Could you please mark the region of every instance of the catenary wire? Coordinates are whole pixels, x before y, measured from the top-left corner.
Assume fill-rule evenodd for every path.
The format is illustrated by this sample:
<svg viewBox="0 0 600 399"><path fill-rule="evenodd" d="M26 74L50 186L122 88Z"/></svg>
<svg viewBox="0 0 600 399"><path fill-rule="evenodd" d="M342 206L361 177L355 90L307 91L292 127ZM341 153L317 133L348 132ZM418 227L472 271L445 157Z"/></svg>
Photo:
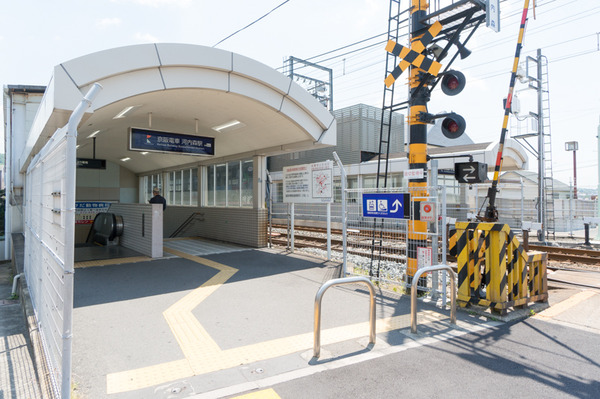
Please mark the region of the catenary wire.
<svg viewBox="0 0 600 399"><path fill-rule="evenodd" d="M240 29L221 40L211 47L213 47L213 48L242 31L246 29L266 17L270 14L290 1L291 0L285 0L274 8L262 16Z"/></svg>

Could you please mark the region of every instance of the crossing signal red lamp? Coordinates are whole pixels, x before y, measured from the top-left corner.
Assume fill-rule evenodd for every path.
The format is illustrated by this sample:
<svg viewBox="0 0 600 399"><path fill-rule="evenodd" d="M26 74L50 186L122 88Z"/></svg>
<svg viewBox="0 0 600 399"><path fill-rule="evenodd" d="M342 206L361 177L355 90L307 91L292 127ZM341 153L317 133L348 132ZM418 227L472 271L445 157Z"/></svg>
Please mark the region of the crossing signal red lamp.
<svg viewBox="0 0 600 399"><path fill-rule="evenodd" d="M441 128L442 134L446 137L450 139L455 139L459 137L463 134L466 129L466 122L464 118L460 115L452 112L453 113L446 114L441 124Z"/></svg>
<svg viewBox="0 0 600 399"><path fill-rule="evenodd" d="M444 73L441 82L441 88L445 95L453 96L459 94L464 88L466 83L466 79L463 73L457 71L451 70Z"/></svg>
<svg viewBox="0 0 600 399"><path fill-rule="evenodd" d="M418 116L418 120L427 123L433 123L434 120L438 119L442 119L441 124L441 128L442 134L446 137L450 139L455 139L459 137L463 134L466 129L466 122L464 118L460 115L453 112L434 115L429 113L421 112Z"/></svg>

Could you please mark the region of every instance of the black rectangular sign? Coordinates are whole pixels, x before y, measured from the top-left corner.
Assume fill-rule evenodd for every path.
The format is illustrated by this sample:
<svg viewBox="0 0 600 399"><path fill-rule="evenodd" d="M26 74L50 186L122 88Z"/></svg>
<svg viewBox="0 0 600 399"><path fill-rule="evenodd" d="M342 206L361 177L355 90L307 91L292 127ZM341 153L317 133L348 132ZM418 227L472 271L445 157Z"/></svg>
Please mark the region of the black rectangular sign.
<svg viewBox="0 0 600 399"><path fill-rule="evenodd" d="M76 161L76 166L77 168L88 169L106 169L106 160L102 159L77 158Z"/></svg>
<svg viewBox="0 0 600 399"><path fill-rule="evenodd" d="M155 131L146 129L134 128L130 128L129 150L145 151L175 153L193 155L214 155L214 138Z"/></svg>
<svg viewBox="0 0 600 399"><path fill-rule="evenodd" d="M487 179L487 164L478 162L466 162L462 163L455 163L455 179L461 183L465 183L472 184L485 182Z"/></svg>

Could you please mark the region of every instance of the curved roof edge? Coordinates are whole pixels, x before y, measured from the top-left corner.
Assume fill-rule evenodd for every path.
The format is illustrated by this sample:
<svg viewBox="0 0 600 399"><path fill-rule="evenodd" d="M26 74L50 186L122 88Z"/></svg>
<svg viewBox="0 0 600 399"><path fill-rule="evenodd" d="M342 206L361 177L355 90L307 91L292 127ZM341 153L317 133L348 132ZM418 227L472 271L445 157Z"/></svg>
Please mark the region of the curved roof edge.
<svg viewBox="0 0 600 399"><path fill-rule="evenodd" d="M314 142L324 145L334 145L336 141L336 126L334 116L311 95L285 75L255 60L229 51L191 44L162 43L134 45L105 50L79 57L57 65L32 126L21 159L21 169L28 162L31 154L37 152L55 131L66 124L70 115L92 84L98 81L105 87L89 110L88 116L97 109L125 98L150 92L184 87L214 90L238 94L259 102L282 114L306 131ZM125 89L122 82L126 79L128 84ZM195 79L188 79L192 74Z"/></svg>

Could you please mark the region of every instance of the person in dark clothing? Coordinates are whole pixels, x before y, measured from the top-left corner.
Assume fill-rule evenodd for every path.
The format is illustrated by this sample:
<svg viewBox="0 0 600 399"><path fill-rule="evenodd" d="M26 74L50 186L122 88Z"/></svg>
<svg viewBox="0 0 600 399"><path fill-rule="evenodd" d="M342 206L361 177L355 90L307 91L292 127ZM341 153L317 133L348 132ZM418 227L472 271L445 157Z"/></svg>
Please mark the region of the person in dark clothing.
<svg viewBox="0 0 600 399"><path fill-rule="evenodd" d="M163 205L163 212L166 208L166 199L160 195L160 190L157 188L159 187L154 187L153 189L153 193L154 197L149 200L149 203L158 203L156 204L162 203Z"/></svg>

